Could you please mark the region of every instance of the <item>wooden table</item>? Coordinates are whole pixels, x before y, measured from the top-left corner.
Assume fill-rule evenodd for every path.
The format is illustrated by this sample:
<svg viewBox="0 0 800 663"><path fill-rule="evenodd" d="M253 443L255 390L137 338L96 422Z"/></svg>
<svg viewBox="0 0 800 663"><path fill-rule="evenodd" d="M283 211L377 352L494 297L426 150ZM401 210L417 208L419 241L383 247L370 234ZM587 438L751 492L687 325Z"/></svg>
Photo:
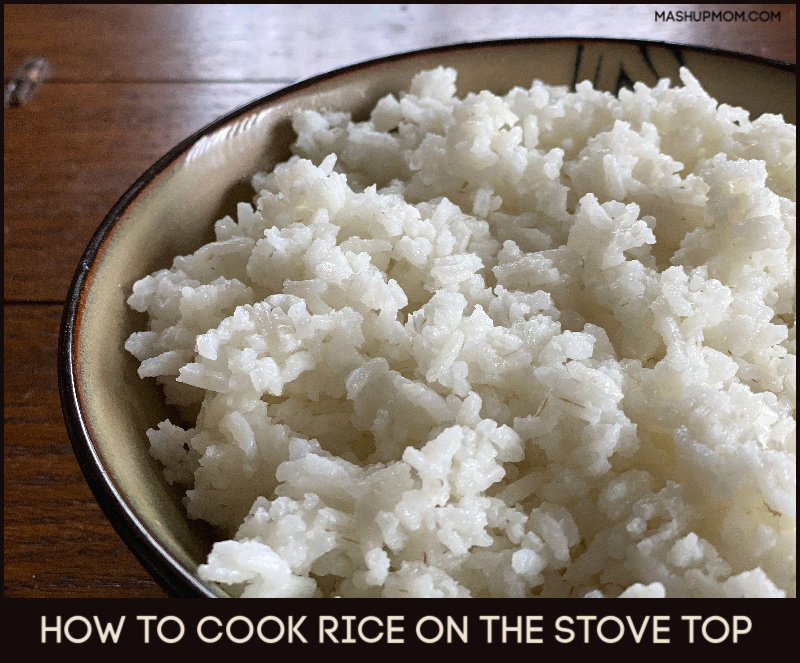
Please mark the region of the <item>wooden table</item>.
<svg viewBox="0 0 800 663"><path fill-rule="evenodd" d="M56 372L57 337L65 294L81 254L106 212L136 178L173 145L225 112L296 80L347 64L387 54L448 43L512 37L551 36L594 36L654 39L725 48L795 63L795 5L748 5L748 10L780 12L780 18L760 22L656 21L654 10L735 9L735 5L369 5L359 6L283 5L237 6L205 5L4 5L4 71L6 82L26 56L43 56L52 64L53 74L25 105L4 111L4 378L5 597L166 597L124 545L96 503L75 461L62 419Z"/></svg>

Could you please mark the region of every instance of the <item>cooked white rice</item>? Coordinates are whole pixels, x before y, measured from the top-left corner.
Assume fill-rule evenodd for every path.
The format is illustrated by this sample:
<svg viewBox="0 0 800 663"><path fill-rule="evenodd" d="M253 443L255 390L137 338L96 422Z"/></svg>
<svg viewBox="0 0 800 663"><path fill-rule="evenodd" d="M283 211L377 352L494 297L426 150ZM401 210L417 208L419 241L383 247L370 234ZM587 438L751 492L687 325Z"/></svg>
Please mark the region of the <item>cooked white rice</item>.
<svg viewBox="0 0 800 663"><path fill-rule="evenodd" d="M188 431L166 420L146 433L168 481L185 484L187 513L219 528L220 537L199 574L243 597L640 597L779 597L795 595L795 128L773 114L750 120L747 111L715 102L686 69L679 89L664 81L611 95L582 82L574 92L535 81L530 88L455 97L455 70L441 68L416 75L407 94L382 98L366 122L353 122L347 113L298 112L293 124L297 137L291 160L253 178L257 199L215 224L217 240L136 283L128 304L149 316L149 330L133 334L125 346L141 362L140 377L155 377L167 399L197 419Z"/></svg>

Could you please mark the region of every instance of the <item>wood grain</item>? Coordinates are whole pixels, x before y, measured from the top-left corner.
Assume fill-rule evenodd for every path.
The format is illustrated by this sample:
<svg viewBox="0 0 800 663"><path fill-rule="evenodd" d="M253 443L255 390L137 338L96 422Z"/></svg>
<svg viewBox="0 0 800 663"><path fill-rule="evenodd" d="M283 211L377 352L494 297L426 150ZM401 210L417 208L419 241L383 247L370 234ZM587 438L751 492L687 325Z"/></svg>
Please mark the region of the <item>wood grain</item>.
<svg viewBox="0 0 800 663"><path fill-rule="evenodd" d="M98 505L82 476L61 419L56 367L58 333L61 315L61 305L11 305L4 309L4 478L5 552L4 595L36 597L62 596L83 597L139 596L157 597L167 595L147 574L115 532Z"/></svg>
<svg viewBox="0 0 800 663"><path fill-rule="evenodd" d="M656 39L723 48L795 62L795 5L744 5L750 11L781 11L781 21L705 21L657 22L654 10L733 9L736 5L582 5L470 4L262 5L191 5L5 5L5 76L22 58L35 53L52 61L55 80L73 82L98 81L231 81L254 80L284 81L306 77L352 63L389 54L451 43L492 39L556 36L587 36Z"/></svg>
<svg viewBox="0 0 800 663"><path fill-rule="evenodd" d="M43 86L29 107L9 110L4 115L5 144L4 299L8 301L63 301L81 255L90 238L112 205L150 165L181 141L216 118L281 86L271 83L164 84L160 83L54 83Z"/></svg>
<svg viewBox="0 0 800 663"><path fill-rule="evenodd" d="M4 111L4 596L9 597L166 597L121 541L94 500L74 458L61 415L56 372L57 337L63 300L80 255L106 212L143 171L178 142L226 112L294 80L382 55L458 42L517 37L584 36L655 39L722 48L796 62L795 5L747 5L748 10L781 12L781 19L763 22L655 21L654 10L731 9L734 5L71 5L8 4L4 6L4 73L6 80L25 58L36 54L50 60L54 73L26 105Z"/></svg>

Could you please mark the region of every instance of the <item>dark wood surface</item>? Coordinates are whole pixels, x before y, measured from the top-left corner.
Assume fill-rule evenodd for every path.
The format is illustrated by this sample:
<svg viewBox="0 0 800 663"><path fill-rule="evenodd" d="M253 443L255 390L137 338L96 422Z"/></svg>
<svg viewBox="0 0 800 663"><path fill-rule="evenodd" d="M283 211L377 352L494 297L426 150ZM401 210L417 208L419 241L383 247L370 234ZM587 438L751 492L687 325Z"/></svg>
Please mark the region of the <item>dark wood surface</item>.
<svg viewBox="0 0 800 663"><path fill-rule="evenodd" d="M41 55L51 62L54 73L25 106L4 110L4 595L8 597L166 597L123 544L96 503L73 456L61 415L56 372L57 339L64 297L81 253L106 212L135 179L176 143L224 113L292 81L371 57L449 43L497 38L572 35L656 39L723 48L792 62L796 61L795 5L748 5L752 10L781 12L781 19L761 22L656 22L653 10L730 8L734 5L512 5L363 5L358 20L352 20L354 7L312 5L132 5L4 5L4 73L6 81L26 56Z"/></svg>

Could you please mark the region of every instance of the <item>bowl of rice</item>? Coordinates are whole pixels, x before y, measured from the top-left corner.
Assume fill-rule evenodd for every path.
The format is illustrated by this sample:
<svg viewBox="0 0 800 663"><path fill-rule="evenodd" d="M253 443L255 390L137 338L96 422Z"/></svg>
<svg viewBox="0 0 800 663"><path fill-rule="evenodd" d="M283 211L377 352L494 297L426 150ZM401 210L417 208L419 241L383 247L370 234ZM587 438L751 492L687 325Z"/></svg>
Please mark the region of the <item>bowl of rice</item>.
<svg viewBox="0 0 800 663"><path fill-rule="evenodd" d="M465 44L400 55L336 70L263 97L213 123L168 152L127 191L101 224L77 269L64 313L59 353L62 406L77 458L100 505L132 551L163 586L179 597L795 597L796 396L795 307L795 67L728 53L667 44L591 39L548 39Z"/></svg>

